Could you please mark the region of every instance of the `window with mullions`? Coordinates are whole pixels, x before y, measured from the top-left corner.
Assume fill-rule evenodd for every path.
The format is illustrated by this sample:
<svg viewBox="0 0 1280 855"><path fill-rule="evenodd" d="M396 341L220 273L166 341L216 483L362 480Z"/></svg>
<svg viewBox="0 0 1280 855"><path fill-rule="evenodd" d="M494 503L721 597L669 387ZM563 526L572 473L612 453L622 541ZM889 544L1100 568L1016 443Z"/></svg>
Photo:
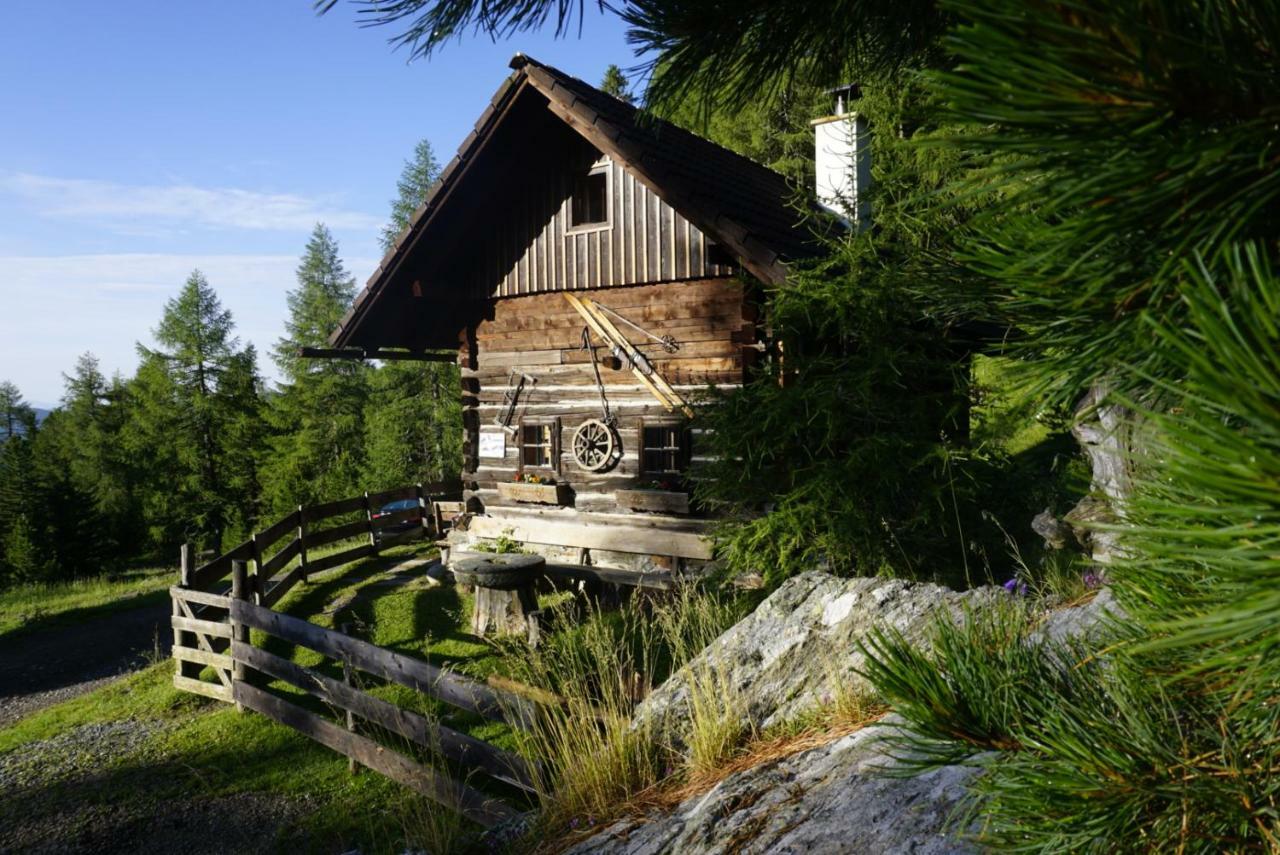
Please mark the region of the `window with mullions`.
<svg viewBox="0 0 1280 855"><path fill-rule="evenodd" d="M571 200L570 225L572 228L608 225L608 166L595 168L591 172L576 179Z"/></svg>
<svg viewBox="0 0 1280 855"><path fill-rule="evenodd" d="M641 461L644 474L651 475L666 475L681 474L687 469L690 458L689 431L684 426L676 424L645 424L642 429L642 444Z"/></svg>
<svg viewBox="0 0 1280 855"><path fill-rule="evenodd" d="M548 422L522 423L520 429L520 456L521 468L556 468L557 448L557 437L554 423Z"/></svg>

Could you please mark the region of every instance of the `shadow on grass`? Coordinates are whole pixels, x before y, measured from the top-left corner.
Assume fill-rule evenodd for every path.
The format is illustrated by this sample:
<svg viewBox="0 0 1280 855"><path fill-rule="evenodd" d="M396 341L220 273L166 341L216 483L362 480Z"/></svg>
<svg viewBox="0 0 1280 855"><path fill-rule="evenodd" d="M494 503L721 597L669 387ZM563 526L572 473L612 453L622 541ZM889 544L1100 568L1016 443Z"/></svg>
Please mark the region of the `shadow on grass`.
<svg viewBox="0 0 1280 855"><path fill-rule="evenodd" d="M46 615L38 615L24 621L22 625L6 632L0 633L0 645L27 636L45 631L80 625L114 613L159 606L169 601L169 595L167 589L122 597L118 599L96 605L77 608Z"/></svg>

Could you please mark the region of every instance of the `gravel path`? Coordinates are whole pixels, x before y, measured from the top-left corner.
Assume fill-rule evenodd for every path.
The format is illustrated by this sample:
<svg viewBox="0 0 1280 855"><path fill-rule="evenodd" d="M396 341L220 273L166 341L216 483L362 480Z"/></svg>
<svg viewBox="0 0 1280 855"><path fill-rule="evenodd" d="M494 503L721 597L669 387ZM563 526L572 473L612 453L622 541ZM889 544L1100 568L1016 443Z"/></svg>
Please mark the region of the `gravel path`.
<svg viewBox="0 0 1280 855"><path fill-rule="evenodd" d="M277 850L281 831L308 812L304 803L260 792L214 797L172 793L180 771L169 761L147 749L148 740L167 727L179 726L153 721L128 720L80 726L49 739L24 745L0 756L0 853L16 852L53 853L257 853ZM154 793L154 797L119 801L120 792Z"/></svg>
<svg viewBox="0 0 1280 855"><path fill-rule="evenodd" d="M107 614L78 623L23 635L0 644L0 727L4 727L35 711L94 689L143 664L149 655L168 656L171 638L169 623L170 606L166 603Z"/></svg>

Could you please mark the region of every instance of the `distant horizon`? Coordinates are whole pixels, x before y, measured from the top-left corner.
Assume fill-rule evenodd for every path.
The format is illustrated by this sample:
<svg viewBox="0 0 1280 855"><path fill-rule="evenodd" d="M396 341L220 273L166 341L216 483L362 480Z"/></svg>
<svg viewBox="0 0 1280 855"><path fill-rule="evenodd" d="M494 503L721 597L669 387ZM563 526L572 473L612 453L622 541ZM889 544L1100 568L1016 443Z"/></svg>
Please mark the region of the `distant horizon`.
<svg viewBox="0 0 1280 855"><path fill-rule="evenodd" d="M295 286L295 269L316 221L330 226L345 264L361 288L381 258L377 235L388 217L399 174L420 138L429 139L441 164L447 163L508 72L508 60L519 50L596 83L609 63L630 66L637 62L616 16L587 14L582 39L534 33L499 42L473 37L448 46L430 61L406 62L407 54L387 45L392 29L358 27L345 4L323 17L314 16L309 0L268 6L239 0L200 10L198 39L191 36L192 15L160 0L139 0L109 7L86 0L23 8L0 36L0 73L25 85L0 92L0 108L19 132L0 139L0 379L14 382L31 405L55 409L64 391L62 376L86 350L97 356L106 376L136 370L135 343L149 344L164 305L199 267L234 318L238 337L258 347L260 372L272 383L280 378L268 353L283 331L286 292Z"/></svg>

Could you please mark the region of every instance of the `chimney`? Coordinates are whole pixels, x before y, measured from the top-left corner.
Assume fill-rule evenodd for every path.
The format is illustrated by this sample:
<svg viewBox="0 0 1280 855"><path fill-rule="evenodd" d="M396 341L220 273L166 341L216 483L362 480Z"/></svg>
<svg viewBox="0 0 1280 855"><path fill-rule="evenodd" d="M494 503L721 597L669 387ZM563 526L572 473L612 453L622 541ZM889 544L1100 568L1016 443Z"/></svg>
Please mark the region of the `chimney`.
<svg viewBox="0 0 1280 855"><path fill-rule="evenodd" d="M848 84L828 91L836 100L834 115L811 121L815 132L816 197L821 206L859 229L869 226L871 213L867 192L871 182L870 137L866 121L850 108L850 104L861 96L858 84Z"/></svg>

